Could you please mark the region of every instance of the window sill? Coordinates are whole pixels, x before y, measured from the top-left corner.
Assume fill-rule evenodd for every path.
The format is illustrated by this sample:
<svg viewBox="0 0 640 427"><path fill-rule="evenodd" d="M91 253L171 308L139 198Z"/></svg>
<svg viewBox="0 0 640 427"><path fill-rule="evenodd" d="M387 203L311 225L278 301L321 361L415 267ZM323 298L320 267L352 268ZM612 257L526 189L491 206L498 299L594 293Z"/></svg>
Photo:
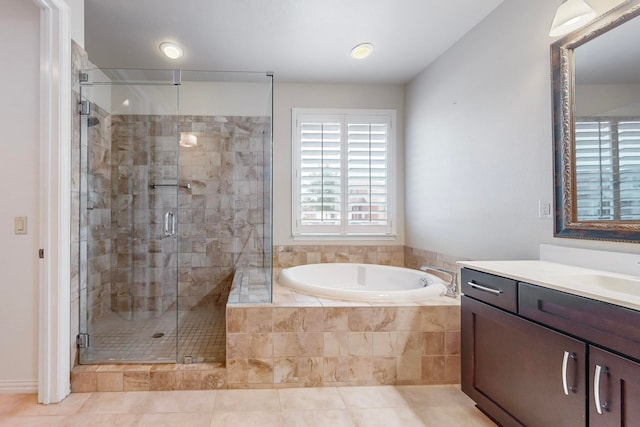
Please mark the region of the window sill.
<svg viewBox="0 0 640 427"><path fill-rule="evenodd" d="M300 234L298 235L293 235L293 240L299 241L310 240L315 240L320 241L325 240L329 241L332 240L337 241L356 240L367 240L371 241L375 240L380 241L382 240L387 241L392 241L397 239L397 234L353 234L345 235L341 234L337 235L327 234Z"/></svg>

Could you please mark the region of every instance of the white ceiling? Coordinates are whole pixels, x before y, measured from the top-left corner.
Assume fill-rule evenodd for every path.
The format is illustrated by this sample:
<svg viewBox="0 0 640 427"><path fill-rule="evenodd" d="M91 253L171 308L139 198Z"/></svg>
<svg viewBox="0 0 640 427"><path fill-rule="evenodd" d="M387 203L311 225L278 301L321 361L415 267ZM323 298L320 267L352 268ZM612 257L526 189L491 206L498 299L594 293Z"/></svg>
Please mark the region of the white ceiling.
<svg viewBox="0 0 640 427"><path fill-rule="evenodd" d="M243 71L272 71L279 82L352 83L407 83L499 5L504 0L181 0L85 0L85 47L93 64L105 68L176 68L198 70ZM175 41L184 47L184 58L172 61L162 56L157 46L163 41ZM352 46L365 41L376 45L373 54L365 60L357 61L348 56Z"/></svg>

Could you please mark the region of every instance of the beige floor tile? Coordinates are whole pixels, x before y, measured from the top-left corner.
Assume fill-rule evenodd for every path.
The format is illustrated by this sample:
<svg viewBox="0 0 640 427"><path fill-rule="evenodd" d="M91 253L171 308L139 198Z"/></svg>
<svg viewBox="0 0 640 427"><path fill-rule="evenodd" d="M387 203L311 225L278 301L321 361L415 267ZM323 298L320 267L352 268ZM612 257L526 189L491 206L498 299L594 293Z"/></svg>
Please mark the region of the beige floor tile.
<svg viewBox="0 0 640 427"><path fill-rule="evenodd" d="M80 412L98 414L128 414L143 413L149 406L148 400L152 397L154 392L97 392L92 394L80 410Z"/></svg>
<svg viewBox="0 0 640 427"><path fill-rule="evenodd" d="M212 390L202 391L162 391L151 394L149 396L144 409L144 413L197 412L212 412L214 408L215 397L217 392Z"/></svg>
<svg viewBox="0 0 640 427"><path fill-rule="evenodd" d="M62 401L55 404L43 405L37 403L37 394L29 395L21 401L18 405L13 408L12 415L27 416L43 416L66 415L76 414L91 396L91 393L75 393L68 396Z"/></svg>
<svg viewBox="0 0 640 427"><path fill-rule="evenodd" d="M282 411L282 419L283 417L282 427L356 427L351 416L347 410L332 409L334 410L318 410L296 411Z"/></svg>
<svg viewBox="0 0 640 427"><path fill-rule="evenodd" d="M404 407L400 408L354 408L349 410L357 427L424 427L425 425L418 415L409 408ZM442 424L438 427L458 427L458 424L453 423L451 424Z"/></svg>
<svg viewBox="0 0 640 427"><path fill-rule="evenodd" d="M139 427L210 427L212 418L212 413L167 413L165 414L143 414L140 419L137 425Z"/></svg>
<svg viewBox="0 0 640 427"><path fill-rule="evenodd" d="M82 413L67 417L65 421L65 427L116 427L137 427L143 414L94 414Z"/></svg>
<svg viewBox="0 0 640 427"><path fill-rule="evenodd" d="M344 409L345 405L337 388L331 387L320 387L318 388L280 389L279 392L281 407L284 410L298 410L321 409Z"/></svg>
<svg viewBox="0 0 640 427"><path fill-rule="evenodd" d="M472 406L475 404L471 399L461 392L459 385L434 385L430 386L396 386L397 390L405 399L409 405L413 407L454 406L460 405L465 406Z"/></svg>
<svg viewBox="0 0 640 427"><path fill-rule="evenodd" d="M271 389L257 390L252 389L250 390L219 390L215 401L214 410L237 411L244 410L242 411L258 410L263 411L276 410L280 410L280 403L278 394L278 390Z"/></svg>
<svg viewBox="0 0 640 427"><path fill-rule="evenodd" d="M65 427L65 416L59 415L54 416L0 416L0 426L5 427Z"/></svg>
<svg viewBox="0 0 640 427"><path fill-rule="evenodd" d="M35 395L25 394L0 394L0 416L4 415L8 415L12 413L14 409L24 401L31 401Z"/></svg>
<svg viewBox="0 0 640 427"><path fill-rule="evenodd" d="M282 413L279 411L215 411L214 410L210 427L282 427Z"/></svg>
<svg viewBox="0 0 640 427"><path fill-rule="evenodd" d="M404 407L408 406L405 399L394 386L373 386L369 387L341 387L339 391L347 407L354 408L398 407Z"/></svg>
<svg viewBox="0 0 640 427"><path fill-rule="evenodd" d="M476 408L472 406L450 406L448 407L435 407L418 409L417 413L424 422L424 425L428 427L455 426L458 427L495 427L496 425Z"/></svg>

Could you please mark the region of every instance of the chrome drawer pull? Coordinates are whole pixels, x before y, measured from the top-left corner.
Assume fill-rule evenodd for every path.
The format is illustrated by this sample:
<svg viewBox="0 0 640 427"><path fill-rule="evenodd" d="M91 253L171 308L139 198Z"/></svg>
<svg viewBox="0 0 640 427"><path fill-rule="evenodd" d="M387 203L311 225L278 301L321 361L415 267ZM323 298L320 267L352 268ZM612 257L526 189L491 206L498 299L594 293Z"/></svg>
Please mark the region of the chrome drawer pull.
<svg viewBox="0 0 640 427"><path fill-rule="evenodd" d="M476 289L483 291L488 292L495 295L499 295L504 291L490 288L476 284L470 281L466 283L473 288Z"/></svg>
<svg viewBox="0 0 640 427"><path fill-rule="evenodd" d="M595 365L594 384L594 401L596 408L597 413L602 416L603 410L607 408L607 403L601 403L600 394L600 380L603 370L606 374L608 372L607 368L597 364Z"/></svg>
<svg viewBox="0 0 640 427"><path fill-rule="evenodd" d="M565 395L569 395L569 391L575 391L575 387L568 386L567 377L568 359L576 360L576 353L569 353L568 351L564 351L564 354L562 364L562 380L563 390Z"/></svg>

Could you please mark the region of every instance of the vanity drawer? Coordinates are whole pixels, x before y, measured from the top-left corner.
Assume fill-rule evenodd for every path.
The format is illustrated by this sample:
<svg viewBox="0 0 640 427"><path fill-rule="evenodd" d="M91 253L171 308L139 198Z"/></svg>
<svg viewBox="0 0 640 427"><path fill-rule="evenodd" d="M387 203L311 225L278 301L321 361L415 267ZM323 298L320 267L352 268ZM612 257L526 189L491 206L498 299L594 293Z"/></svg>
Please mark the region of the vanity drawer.
<svg viewBox="0 0 640 427"><path fill-rule="evenodd" d="M517 282L514 280L464 268L461 275L462 283L462 291L465 295L473 298L512 312L517 312Z"/></svg>
<svg viewBox="0 0 640 427"><path fill-rule="evenodd" d="M521 282L518 289L519 301L519 314L524 317L583 339L640 360L640 312L612 304L559 291Z"/></svg>

